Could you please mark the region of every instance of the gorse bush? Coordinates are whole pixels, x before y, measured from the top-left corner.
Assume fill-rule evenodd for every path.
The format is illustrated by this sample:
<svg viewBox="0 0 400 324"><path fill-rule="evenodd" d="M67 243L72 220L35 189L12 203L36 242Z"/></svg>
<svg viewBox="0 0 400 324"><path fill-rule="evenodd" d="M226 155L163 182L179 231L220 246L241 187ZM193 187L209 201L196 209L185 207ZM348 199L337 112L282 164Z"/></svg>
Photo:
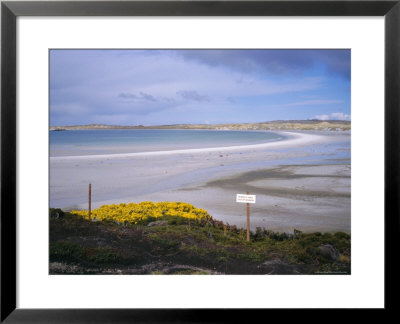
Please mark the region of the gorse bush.
<svg viewBox="0 0 400 324"><path fill-rule="evenodd" d="M146 223L150 221L165 217L179 217L187 219L211 221L213 220L206 210L197 208L190 204L182 202L157 202L155 203L147 201L146 202L136 203L127 203L104 205L99 208L92 211L91 214L91 218L100 221L110 221L125 224L137 224ZM88 220L88 211L81 211L73 210L71 213L82 217Z"/></svg>

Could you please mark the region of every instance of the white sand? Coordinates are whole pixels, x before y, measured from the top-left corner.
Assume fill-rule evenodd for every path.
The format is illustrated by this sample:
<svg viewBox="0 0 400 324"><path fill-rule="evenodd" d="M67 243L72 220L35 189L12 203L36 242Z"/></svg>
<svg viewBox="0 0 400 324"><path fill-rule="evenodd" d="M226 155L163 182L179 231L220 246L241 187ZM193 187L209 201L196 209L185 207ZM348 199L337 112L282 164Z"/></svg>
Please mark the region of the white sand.
<svg viewBox="0 0 400 324"><path fill-rule="evenodd" d="M143 156L156 156L180 154L192 154L213 152L242 151L265 149L276 149L300 146L303 145L322 142L327 139L324 136L301 133L283 132L274 132L280 134L281 134L287 137L287 139L280 141L268 142L259 144L247 145L241 145L221 147L202 148L158 151L112 154L91 155L77 156L61 156L51 157L50 159L54 161L57 160L80 160L85 159L114 159L129 158Z"/></svg>
<svg viewBox="0 0 400 324"><path fill-rule="evenodd" d="M347 160L331 165L321 164L321 160L337 157L338 148L346 150L350 148L350 134L330 135L283 132L287 140L261 144L224 147L152 152L50 158L50 207L73 208L87 208L87 196L88 184L92 183L92 194L93 208L109 203L152 201L186 201L209 211L213 217L239 226L245 226L245 205L235 203L236 193L244 193L249 190L257 195L257 203L252 208L252 229L258 226L275 230L290 231L294 228L307 231L350 231L350 168ZM309 159L310 166L302 166L303 160ZM246 172L259 172L247 177ZM215 183L211 182L220 179Z"/></svg>

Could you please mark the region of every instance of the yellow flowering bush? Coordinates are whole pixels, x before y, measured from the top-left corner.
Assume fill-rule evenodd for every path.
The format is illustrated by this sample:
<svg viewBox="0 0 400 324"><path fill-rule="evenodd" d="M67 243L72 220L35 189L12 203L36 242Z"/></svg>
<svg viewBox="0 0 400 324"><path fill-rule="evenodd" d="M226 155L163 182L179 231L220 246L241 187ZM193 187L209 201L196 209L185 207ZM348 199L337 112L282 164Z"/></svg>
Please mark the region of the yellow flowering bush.
<svg viewBox="0 0 400 324"><path fill-rule="evenodd" d="M182 202L158 202L154 203L149 201L138 203L123 203L119 204L103 205L97 209L91 211L91 218L100 221L112 221L124 224L126 223L135 224L163 217L179 217L196 220L213 220L206 210L197 208L190 204ZM72 210L71 214L79 215L88 220L88 211Z"/></svg>

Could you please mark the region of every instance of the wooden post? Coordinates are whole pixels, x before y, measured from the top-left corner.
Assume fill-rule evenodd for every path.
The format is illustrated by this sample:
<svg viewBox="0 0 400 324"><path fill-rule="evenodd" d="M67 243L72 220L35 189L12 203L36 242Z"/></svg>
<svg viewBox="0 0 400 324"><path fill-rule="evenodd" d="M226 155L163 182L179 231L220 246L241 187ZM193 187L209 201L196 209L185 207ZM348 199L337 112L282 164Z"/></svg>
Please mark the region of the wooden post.
<svg viewBox="0 0 400 324"><path fill-rule="evenodd" d="M247 211L247 241L250 242L250 203L247 203L246 209ZM249 195L249 192L247 192L247 195Z"/></svg>
<svg viewBox="0 0 400 324"><path fill-rule="evenodd" d="M88 219L91 220L91 184L89 184L88 202Z"/></svg>

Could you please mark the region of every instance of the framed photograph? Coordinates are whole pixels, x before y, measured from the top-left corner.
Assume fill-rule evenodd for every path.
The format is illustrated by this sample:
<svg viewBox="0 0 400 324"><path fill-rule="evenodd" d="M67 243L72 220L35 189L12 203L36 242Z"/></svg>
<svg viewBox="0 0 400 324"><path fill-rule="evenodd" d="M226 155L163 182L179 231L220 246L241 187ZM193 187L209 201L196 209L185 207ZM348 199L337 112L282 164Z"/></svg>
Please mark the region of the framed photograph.
<svg viewBox="0 0 400 324"><path fill-rule="evenodd" d="M390 263L398 227L399 104L400 10L399 1L124 1L70 1L3 1L1 7L2 44L1 147L1 322L104 322L231 321L238 311L265 312L270 309L334 309L357 308L392 309L394 302L389 296L399 282Z"/></svg>

